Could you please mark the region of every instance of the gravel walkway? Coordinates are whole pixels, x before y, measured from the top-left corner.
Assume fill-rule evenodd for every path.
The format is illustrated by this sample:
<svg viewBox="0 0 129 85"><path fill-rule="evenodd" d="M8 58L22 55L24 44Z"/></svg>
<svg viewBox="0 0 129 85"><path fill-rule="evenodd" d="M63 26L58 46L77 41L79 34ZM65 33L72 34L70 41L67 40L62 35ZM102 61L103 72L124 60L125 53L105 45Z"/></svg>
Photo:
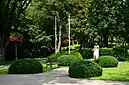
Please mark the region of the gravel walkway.
<svg viewBox="0 0 129 85"><path fill-rule="evenodd" d="M21 75L12 75L8 74L10 75L4 74L0 75L0 85L129 85L129 82L123 82L109 81L93 80L81 79L77 79L69 78L68 75L68 69L66 68L59 68L57 69L56 69L52 71L44 73L37 74Z"/></svg>

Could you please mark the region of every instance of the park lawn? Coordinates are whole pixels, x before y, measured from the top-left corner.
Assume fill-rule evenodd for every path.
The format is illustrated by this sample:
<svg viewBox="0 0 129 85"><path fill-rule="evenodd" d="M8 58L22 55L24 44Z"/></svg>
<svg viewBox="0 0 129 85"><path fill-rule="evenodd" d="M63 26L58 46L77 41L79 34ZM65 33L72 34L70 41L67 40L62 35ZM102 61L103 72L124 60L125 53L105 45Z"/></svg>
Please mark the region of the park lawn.
<svg viewBox="0 0 129 85"><path fill-rule="evenodd" d="M7 74L8 72L8 68L6 68L0 67L0 74Z"/></svg>
<svg viewBox="0 0 129 85"><path fill-rule="evenodd" d="M119 81L129 81L129 62L124 62L120 64L119 64L117 68L103 68L103 71L102 76L98 77L93 77L89 79L94 80L106 80Z"/></svg>

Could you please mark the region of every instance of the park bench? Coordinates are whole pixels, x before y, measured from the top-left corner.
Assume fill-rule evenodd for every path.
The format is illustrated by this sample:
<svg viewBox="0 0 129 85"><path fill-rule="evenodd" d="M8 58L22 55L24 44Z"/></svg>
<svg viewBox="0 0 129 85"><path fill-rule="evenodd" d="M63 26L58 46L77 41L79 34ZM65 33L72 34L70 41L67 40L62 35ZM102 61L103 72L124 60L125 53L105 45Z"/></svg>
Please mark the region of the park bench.
<svg viewBox="0 0 129 85"><path fill-rule="evenodd" d="M52 70L52 66L54 65L57 65L58 68L60 63L59 62L54 60L50 60L46 58L42 59L41 58L40 62L46 64L46 68L47 70L49 66Z"/></svg>
<svg viewBox="0 0 129 85"><path fill-rule="evenodd" d="M52 66L54 65L57 65L58 68L60 63L58 61L46 59L46 68L47 70L49 66L52 70Z"/></svg>

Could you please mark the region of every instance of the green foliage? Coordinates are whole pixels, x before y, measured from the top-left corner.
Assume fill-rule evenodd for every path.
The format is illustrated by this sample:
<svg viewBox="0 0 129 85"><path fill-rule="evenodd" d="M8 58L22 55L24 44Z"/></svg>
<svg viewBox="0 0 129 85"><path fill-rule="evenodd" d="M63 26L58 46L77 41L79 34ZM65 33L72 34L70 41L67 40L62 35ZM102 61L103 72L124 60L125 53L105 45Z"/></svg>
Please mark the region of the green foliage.
<svg viewBox="0 0 129 85"><path fill-rule="evenodd" d="M43 53L41 51L43 47L44 46L51 49L51 51L54 46L54 16L57 16L57 28L59 28L61 22L63 24L62 29L62 39L67 37L66 35L68 34L67 31L68 23L68 15L70 12L71 24L71 39L76 40L78 40L82 47L83 46L90 47L92 46L90 41L94 41L96 39L100 41L101 43L106 41L104 40L106 39L108 43L108 37L109 37L117 39L117 38L121 40L121 37L124 38L123 41L128 41L129 37L129 31L128 27L129 21L128 17L129 15L128 6L129 8L128 0L115 0L110 1L106 0L107 1L101 0L50 0L43 0L45 1L39 0L32 0L31 4L29 5L30 4L31 0L24 0L26 1L20 0L7 0L0 0L1 4L0 7L1 11L0 16L0 28L1 26L0 34L4 34L5 37L8 36L8 32L11 27L15 29L20 29L17 31L22 31L25 35L25 40L24 44L28 45L22 48L29 51L25 53L25 56L39 56L38 52L39 53ZM92 51L93 50L89 49L84 52L80 52L83 56L83 58L92 58ZM103 52L100 51L100 55L106 55L111 53L105 51ZM29 6L29 7L25 12L25 8ZM22 13L26 13L25 14L21 16ZM8 40L3 38L2 40ZM3 30L8 30L7 32ZM91 44L88 46L89 42ZM113 47L111 46L113 45L109 46L107 47ZM6 33L1 33L1 32L5 32Z"/></svg>
<svg viewBox="0 0 129 85"><path fill-rule="evenodd" d="M117 58L116 58L112 56L101 56L97 59L97 63L101 66L104 67L117 67L118 63L118 62Z"/></svg>
<svg viewBox="0 0 129 85"><path fill-rule="evenodd" d="M93 54L92 48L85 48L79 51L82 56L84 59L88 59L92 58Z"/></svg>
<svg viewBox="0 0 129 85"><path fill-rule="evenodd" d="M8 70L8 74L30 74L37 73L41 73L43 70L42 64L37 61L29 59L20 59L22 60L17 60L13 62L10 66Z"/></svg>
<svg viewBox="0 0 129 85"><path fill-rule="evenodd" d="M92 61L84 60L80 60L82 61L74 62L69 68L69 76L73 78L86 78L90 77L101 76L102 74L102 68L96 63Z"/></svg>
<svg viewBox="0 0 129 85"><path fill-rule="evenodd" d="M12 0L10 1L6 0L2 0L0 1L1 5L0 3L0 11L1 9L0 13L1 11L0 16L0 25L1 29L0 30L0 35L2 33L3 34L4 32L4 35L8 35L10 30L12 29L12 26L14 26L14 28L13 30L17 30L15 27L16 25L18 28L20 19L19 18L22 13L24 13L24 12L32 0L25 0L27 1L19 0ZM2 31L3 29L7 31Z"/></svg>
<svg viewBox="0 0 129 85"><path fill-rule="evenodd" d="M51 62L57 62L57 58L62 55L65 55L65 53L57 53L53 54L47 57L48 61Z"/></svg>
<svg viewBox="0 0 129 85"><path fill-rule="evenodd" d="M120 61L124 61L128 59L128 52L126 47L114 47L113 50L114 54L113 52L114 56L115 57Z"/></svg>
<svg viewBox="0 0 129 85"><path fill-rule="evenodd" d="M61 66L70 66L71 64L80 60L83 60L82 56L77 56L70 54L72 55L63 55L58 57L57 59Z"/></svg>
<svg viewBox="0 0 129 85"><path fill-rule="evenodd" d="M70 51L77 51L79 49L80 45L74 44L72 45L70 45ZM67 51L68 50L67 47L63 47L63 50L61 51Z"/></svg>
<svg viewBox="0 0 129 85"><path fill-rule="evenodd" d="M80 51L80 52L84 59L88 59L93 58L93 53L92 48L85 48ZM112 57L113 53L113 49L111 48L100 48L100 56L109 55L111 55Z"/></svg>
<svg viewBox="0 0 129 85"><path fill-rule="evenodd" d="M103 56L107 55L112 56L113 54L113 49L111 48L100 48L100 56Z"/></svg>
<svg viewBox="0 0 129 85"><path fill-rule="evenodd" d="M112 48L117 45L113 43L109 43L107 47L108 48Z"/></svg>
<svg viewBox="0 0 129 85"><path fill-rule="evenodd" d="M78 52L70 52L70 55L72 55L82 58L82 55Z"/></svg>
<svg viewBox="0 0 129 85"><path fill-rule="evenodd" d="M53 54L47 57L48 59L48 61L53 62L57 61L57 58L62 55L67 55L69 53L65 52L62 52L64 53L59 53ZM82 57L82 55L78 52L70 52L70 55L73 55L78 57Z"/></svg>
<svg viewBox="0 0 129 85"><path fill-rule="evenodd" d="M127 19L127 18L129 15L126 15L129 13L128 9L129 5L128 3L129 3L128 1L119 0L115 0L109 1L110 0L105 1L101 0L97 1L99 0L91 0L91 4L88 8L89 11L88 16L88 17L90 24L91 29L95 29L96 30L98 35L102 37L100 38L103 38L103 41L102 41L105 45L105 43L108 44L108 39L109 37L114 38L115 36L115 39L119 39L121 42L126 41L128 42L129 33L127 32L129 32L128 27L127 27L129 23ZM126 24L123 24L124 23Z"/></svg>
<svg viewBox="0 0 129 85"><path fill-rule="evenodd" d="M0 44L3 44L0 49L0 50L3 49L7 48L8 44L9 33L13 31L16 32L21 28L20 25L21 20L19 19L21 19L21 15L24 13L25 13L26 8L28 7L32 0L0 0L0 38L1 36L0 40ZM21 33L21 29L20 32L18 33ZM5 51L4 49L3 53ZM5 57L4 55L3 57Z"/></svg>
<svg viewBox="0 0 129 85"><path fill-rule="evenodd" d="M100 48L100 52L99 50L100 54L100 56L112 56L116 57L119 61L123 61L128 59L127 55L128 55L127 49L124 47L115 47L113 48ZM93 58L92 55L93 57L93 53L92 48L85 48L79 51L84 59L88 59Z"/></svg>

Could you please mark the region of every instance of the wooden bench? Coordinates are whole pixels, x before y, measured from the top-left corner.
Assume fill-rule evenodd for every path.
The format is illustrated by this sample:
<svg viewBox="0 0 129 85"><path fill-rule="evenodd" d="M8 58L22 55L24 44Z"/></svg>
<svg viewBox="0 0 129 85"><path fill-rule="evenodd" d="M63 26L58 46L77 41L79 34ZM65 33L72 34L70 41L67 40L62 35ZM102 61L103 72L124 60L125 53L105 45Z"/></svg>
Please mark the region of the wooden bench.
<svg viewBox="0 0 129 85"><path fill-rule="evenodd" d="M41 60L40 61L40 62L46 64L46 68L47 70L49 66L52 70L52 66L54 65L58 65L57 67L59 67L59 65L58 64L60 63L56 61L51 60L53 61L51 61L47 59L43 59Z"/></svg>
<svg viewBox="0 0 129 85"><path fill-rule="evenodd" d="M51 70L52 69L52 65L57 65L58 68L60 66L58 64L60 63L56 62L47 62L46 65L46 70L50 65Z"/></svg>
<svg viewBox="0 0 129 85"><path fill-rule="evenodd" d="M46 60L46 70L50 65L51 70L53 65L58 65L57 67L59 67L59 62L57 61L55 61L51 60L51 61L47 59Z"/></svg>

